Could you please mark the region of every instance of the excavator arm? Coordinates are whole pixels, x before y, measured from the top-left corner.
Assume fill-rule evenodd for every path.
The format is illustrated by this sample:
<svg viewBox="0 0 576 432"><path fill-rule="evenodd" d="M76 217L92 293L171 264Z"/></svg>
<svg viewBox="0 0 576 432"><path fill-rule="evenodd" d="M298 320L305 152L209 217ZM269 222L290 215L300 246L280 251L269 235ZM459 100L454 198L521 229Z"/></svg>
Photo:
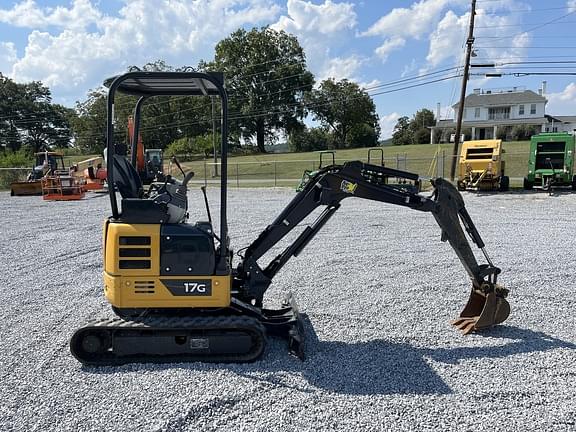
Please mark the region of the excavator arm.
<svg viewBox="0 0 576 432"><path fill-rule="evenodd" d="M236 272L236 286L245 299L261 308L264 294L274 277L292 256L298 256L305 247L338 209L342 200L351 197L367 199L408 207L420 211L432 213L441 230L441 240L449 242L472 280L472 291L468 303L457 320L452 323L466 333L484 328L503 322L508 317L510 308L506 300L507 290L496 283L500 269L494 266L487 253L483 242L466 209L461 195L453 185L441 178L433 180L434 191L431 197L426 197L408 189L386 183L389 177L417 180L416 174L354 161L339 165L332 165L317 171L307 182L283 211L246 250ZM257 261L318 207L325 208L312 224L306 227L292 243L262 269ZM468 233L473 242L482 252L487 262L479 265L464 231Z"/></svg>

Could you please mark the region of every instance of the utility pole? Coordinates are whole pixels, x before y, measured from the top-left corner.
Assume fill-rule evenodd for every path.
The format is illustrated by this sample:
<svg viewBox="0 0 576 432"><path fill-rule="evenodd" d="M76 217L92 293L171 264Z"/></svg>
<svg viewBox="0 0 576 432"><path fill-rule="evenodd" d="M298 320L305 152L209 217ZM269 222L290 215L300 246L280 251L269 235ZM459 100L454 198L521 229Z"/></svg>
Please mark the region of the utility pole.
<svg viewBox="0 0 576 432"><path fill-rule="evenodd" d="M452 155L452 160L450 172L450 180L453 181L455 177L456 165L458 157L461 131L462 127L462 120L464 108L464 104L466 93L466 88L469 75L470 60L472 52L472 48L474 41L474 25L476 0L472 0L471 7L471 12L468 37L466 43L467 46L466 51L466 55L461 90L460 101L459 103L456 130Z"/></svg>
<svg viewBox="0 0 576 432"><path fill-rule="evenodd" d="M215 111L215 107L214 96L211 96L212 123L212 129L213 151L213 156L214 162L213 177L218 177L217 153L216 136L216 126Z"/></svg>

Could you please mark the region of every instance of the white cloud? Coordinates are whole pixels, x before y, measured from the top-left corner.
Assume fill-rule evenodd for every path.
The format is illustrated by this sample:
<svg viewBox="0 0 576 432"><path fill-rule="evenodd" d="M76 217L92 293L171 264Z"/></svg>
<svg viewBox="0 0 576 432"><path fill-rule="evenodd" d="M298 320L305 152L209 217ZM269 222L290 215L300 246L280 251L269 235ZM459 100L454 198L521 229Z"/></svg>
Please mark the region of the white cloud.
<svg viewBox="0 0 576 432"><path fill-rule="evenodd" d="M282 30L295 35L306 52L308 65L319 81L331 77L339 79L343 78L356 79L356 74L364 59L357 55L342 56L332 57L331 50L345 45L354 35L354 30L357 24L357 19L353 4L345 2L337 3L327 0L317 5L310 1L300 0L287 0L287 15L281 16L277 22L271 25L273 29Z"/></svg>
<svg viewBox="0 0 576 432"><path fill-rule="evenodd" d="M360 36L381 36L384 40L383 44L376 48L375 53L385 61L391 52L402 47L411 39L419 40L427 36L430 40L430 46L427 58L429 66L433 67L450 58L458 58L463 56L464 50L460 48L464 42L469 22L469 0L419 0L404 8L396 8L379 19ZM498 13L506 14L509 9L529 9L529 5L515 0L502 0L498 2L487 2L477 7L476 26L493 26L511 24L519 14L499 16ZM504 27L495 31L491 29L476 31L477 36L484 34L493 36L511 32L509 27ZM513 42L513 47L502 55L516 54L516 47L523 47L524 39L515 38ZM463 10L462 16L453 10L448 10L444 13L450 6Z"/></svg>
<svg viewBox="0 0 576 432"><path fill-rule="evenodd" d="M485 10L479 10L475 19L476 25L474 51L481 58L496 59L496 63L502 63L509 59L523 55L525 48L532 42L529 33L514 33L511 26L519 23L517 16L513 15L498 16L491 13L487 14ZM435 67L449 59L453 59L456 64L464 64L464 45L470 18L469 12L459 16L450 10L445 15L438 23L435 31L431 33L429 49L426 59L429 67Z"/></svg>
<svg viewBox="0 0 576 432"><path fill-rule="evenodd" d="M453 11L448 11L442 20L438 24L435 30L430 36L430 44L428 54L426 59L430 67L434 67L443 62L448 58L453 57L460 57L463 55L462 42L464 38L466 25L469 19L469 14L458 17Z"/></svg>
<svg viewBox="0 0 576 432"><path fill-rule="evenodd" d="M10 42L0 42L0 72L4 75L8 75L17 59L17 54L16 49L14 44Z"/></svg>
<svg viewBox="0 0 576 432"><path fill-rule="evenodd" d="M546 111L552 115L576 115L576 83L572 82L565 87L563 91L555 93L551 93L546 95L548 102L546 109Z"/></svg>
<svg viewBox="0 0 576 432"><path fill-rule="evenodd" d="M465 0L421 0L409 6L411 8L395 8L389 13L382 17L365 32L362 35L367 36L402 37L405 38L419 38L429 33L437 22L442 11L446 7L450 4L464 4Z"/></svg>
<svg viewBox="0 0 576 432"><path fill-rule="evenodd" d="M350 79L354 78L360 68L365 61L366 60L353 54L352 56L344 58L337 57L327 60L324 66L321 77L318 81L329 78L332 78L336 80L346 79Z"/></svg>
<svg viewBox="0 0 576 432"><path fill-rule="evenodd" d="M160 59L175 66L194 65L201 59L212 57L214 45L239 27L262 25L275 20L281 9L270 0L173 0L163 3L161 9L155 1L131 0L120 9L117 16L105 16L88 0L75 0L69 9L59 7L54 9L40 8L31 0L25 0L9 10L0 9L0 20L18 26L31 26L35 28L29 35L23 56L14 61L10 76L19 81L40 80L62 95L61 103L72 104L80 89L99 86L105 77L121 72L129 65L140 65ZM42 31L50 26L50 32Z"/></svg>
<svg viewBox="0 0 576 432"><path fill-rule="evenodd" d="M387 40L380 46L375 50L376 54L380 57L383 62L386 62L390 53L401 48L405 46L406 40L402 38L398 37L394 37Z"/></svg>
<svg viewBox="0 0 576 432"><path fill-rule="evenodd" d="M567 3L567 7L569 8L569 12L573 12L576 11L576 0L568 0Z"/></svg>
<svg viewBox="0 0 576 432"><path fill-rule="evenodd" d="M402 71L401 76L403 78L415 71L417 68L417 63L415 58L412 58L411 62L409 64L405 65Z"/></svg>
<svg viewBox="0 0 576 432"><path fill-rule="evenodd" d="M17 4L10 10L0 10L0 21L14 26L40 29L44 29L50 26L75 29L83 29L89 24L98 22L101 17L101 13L92 5L90 0L74 0L71 8L67 8L59 6L54 9L47 8L41 9L37 6L34 0L26 0Z"/></svg>
<svg viewBox="0 0 576 432"><path fill-rule="evenodd" d="M397 112L393 112L393 113L385 115L379 115L380 119L379 121L381 129L381 136L380 134L381 139L387 139L392 137L393 132L394 128L399 118L403 116Z"/></svg>
<svg viewBox="0 0 576 432"><path fill-rule="evenodd" d="M292 33L318 33L328 35L336 33L344 29L353 29L356 25L356 15L354 11L354 5L349 3L334 3L329 0L325 0L324 4L316 5L311 2L302 0L288 0L287 4L288 16L282 16L274 26L279 29L283 29Z"/></svg>
<svg viewBox="0 0 576 432"><path fill-rule="evenodd" d="M374 79L368 82L358 82L359 87L367 91L369 91L375 87L379 86L382 82L381 81L377 79Z"/></svg>

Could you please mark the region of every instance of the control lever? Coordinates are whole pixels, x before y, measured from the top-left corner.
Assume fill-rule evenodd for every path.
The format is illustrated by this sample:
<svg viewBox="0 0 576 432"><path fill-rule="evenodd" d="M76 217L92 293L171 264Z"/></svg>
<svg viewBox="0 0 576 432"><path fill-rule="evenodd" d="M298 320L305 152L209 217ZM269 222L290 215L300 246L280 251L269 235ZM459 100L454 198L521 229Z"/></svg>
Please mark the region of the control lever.
<svg viewBox="0 0 576 432"><path fill-rule="evenodd" d="M180 171L185 178L186 176L186 175L184 171L179 163L179 162L175 156L173 156L172 155L171 162L175 164Z"/></svg>

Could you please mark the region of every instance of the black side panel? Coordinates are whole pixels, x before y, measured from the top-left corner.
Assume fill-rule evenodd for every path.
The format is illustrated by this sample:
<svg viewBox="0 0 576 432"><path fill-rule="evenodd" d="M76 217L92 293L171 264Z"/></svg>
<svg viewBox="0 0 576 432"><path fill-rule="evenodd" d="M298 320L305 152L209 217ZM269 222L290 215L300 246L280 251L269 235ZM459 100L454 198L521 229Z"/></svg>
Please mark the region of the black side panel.
<svg viewBox="0 0 576 432"><path fill-rule="evenodd" d="M164 276L171 275L213 275L215 268L215 251L213 237L205 231L194 226L183 224L164 224L161 227L160 255L161 253L160 261L161 265L160 274Z"/></svg>
<svg viewBox="0 0 576 432"><path fill-rule="evenodd" d="M153 200L134 198L126 198L122 200L122 208L121 221L126 223L135 224L159 224L169 219L166 203L157 203Z"/></svg>

